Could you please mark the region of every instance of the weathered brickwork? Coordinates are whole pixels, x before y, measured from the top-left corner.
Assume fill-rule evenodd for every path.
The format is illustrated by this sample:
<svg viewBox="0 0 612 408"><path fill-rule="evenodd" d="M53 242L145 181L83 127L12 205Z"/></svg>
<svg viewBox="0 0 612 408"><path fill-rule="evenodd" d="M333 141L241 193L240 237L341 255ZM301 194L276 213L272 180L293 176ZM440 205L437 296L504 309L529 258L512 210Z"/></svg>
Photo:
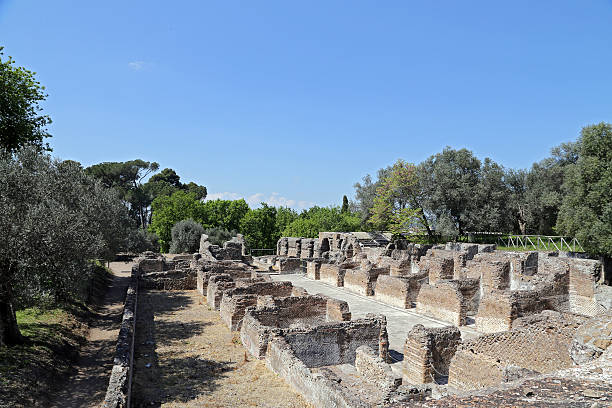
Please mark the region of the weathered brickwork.
<svg viewBox="0 0 612 408"><path fill-rule="evenodd" d="M421 285L427 281L428 277L428 272L421 272L411 276L401 277L396 277L384 275L379 276L376 282L375 299L381 302L401 308L411 308L416 301Z"/></svg>
<svg viewBox="0 0 612 408"><path fill-rule="evenodd" d="M546 373L572 366L569 349L574 333L582 321L574 319L568 315L562 315L556 312L549 311L517 320L515 328L510 331L485 335L473 340L460 344L450 366L449 373L449 386L462 390L467 390L498 385L503 382L507 382L536 373Z"/></svg>
<svg viewBox="0 0 612 408"><path fill-rule="evenodd" d="M416 311L459 326L466 324L467 308L467 304L461 292L459 284L455 281L441 281L434 285L426 284L422 285L416 300Z"/></svg>
<svg viewBox="0 0 612 408"><path fill-rule="evenodd" d="M595 298L596 286L601 274L601 264L599 261L586 259L572 259L569 266L569 298L570 310L575 313L590 316L594 316L603 311L597 304Z"/></svg>
<svg viewBox="0 0 612 408"><path fill-rule="evenodd" d="M358 268L360 269L347 269L344 276L343 286L347 289L365 296L374 296L374 289L376 285L377 279L385 274L388 274L388 269L384 268L376 268L364 269Z"/></svg>
<svg viewBox="0 0 612 408"><path fill-rule="evenodd" d="M314 280L319 280L320 278L320 273L321 263L323 263L319 260L314 260L312 261L308 261L307 264L307 277Z"/></svg>
<svg viewBox="0 0 612 408"><path fill-rule="evenodd" d="M415 384L419 384L435 382L448 375L450 362L461 340L461 335L459 331L456 327L433 328L426 328L420 324L413 327L407 336L404 348L404 358L402 370L405 380L410 383Z"/></svg>
<svg viewBox="0 0 612 408"><path fill-rule="evenodd" d="M344 287L344 280L345 270L338 265L332 264L322 264L320 268L320 280L326 283L328 283L334 286L340 287Z"/></svg>

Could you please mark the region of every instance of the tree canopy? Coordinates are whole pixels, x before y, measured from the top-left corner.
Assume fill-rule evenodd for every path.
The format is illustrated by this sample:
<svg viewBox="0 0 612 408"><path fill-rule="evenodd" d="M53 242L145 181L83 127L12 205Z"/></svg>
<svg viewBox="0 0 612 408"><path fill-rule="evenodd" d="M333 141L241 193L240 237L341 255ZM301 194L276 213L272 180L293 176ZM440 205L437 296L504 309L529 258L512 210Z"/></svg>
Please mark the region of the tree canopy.
<svg viewBox="0 0 612 408"><path fill-rule="evenodd" d="M567 167L564 182L562 186L563 198L556 224L556 228L560 233L575 237L580 241L585 249L593 253L612 256L612 125L604 122L589 126L583 128L576 147L577 155L570 154L571 158Z"/></svg>
<svg viewBox="0 0 612 408"><path fill-rule="evenodd" d="M36 73L15 65L14 60L10 57L3 59L2 47L0 47L0 148L13 153L23 146L31 145L40 150L49 150L48 144L44 143L44 139L50 137L47 127L51 122L50 116L41 114L42 109L40 105L46 98L45 88L35 78Z"/></svg>
<svg viewBox="0 0 612 408"><path fill-rule="evenodd" d="M26 306L45 297L60 301L70 299L80 287L80 283L88 278L89 264L92 259L112 255L123 245L129 226L127 211L114 190L106 188L99 182L86 175L77 162L52 160L48 155L39 153L33 148L25 148L13 155L6 153L0 155L0 190L4 192L0 197L0 229L5 233L0 243L0 345L18 343L22 340L15 318L16 306Z"/></svg>

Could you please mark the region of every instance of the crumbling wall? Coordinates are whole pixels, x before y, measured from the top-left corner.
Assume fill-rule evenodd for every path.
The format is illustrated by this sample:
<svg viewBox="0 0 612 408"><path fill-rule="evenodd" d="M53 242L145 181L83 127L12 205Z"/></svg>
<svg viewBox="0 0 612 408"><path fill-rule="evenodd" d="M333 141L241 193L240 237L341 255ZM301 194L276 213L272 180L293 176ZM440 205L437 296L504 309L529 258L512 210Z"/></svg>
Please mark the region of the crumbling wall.
<svg viewBox="0 0 612 408"><path fill-rule="evenodd" d="M378 352L374 351L371 347L363 345L356 349L355 368L368 381L385 390L395 390L402 383L402 379L395 374L391 368L391 366L380 357Z"/></svg>
<svg viewBox="0 0 612 408"><path fill-rule="evenodd" d="M509 289L510 281L510 261L506 258L502 256L491 256L480 258L479 262L473 263L471 267L476 271L476 275L479 275L481 288L481 298L483 298L489 294L492 290L502 290Z"/></svg>
<svg viewBox="0 0 612 408"><path fill-rule="evenodd" d="M226 274L218 274L210 277L209 282L207 288L207 302L210 307L216 309L214 310L219 310L222 297L224 291L229 289L233 289L236 285L230 275Z"/></svg>
<svg viewBox="0 0 612 408"><path fill-rule="evenodd" d="M323 282L328 283L334 286L340 287L344 287L344 280L345 270L338 265L334 264L322 264L320 268L320 280Z"/></svg>
<svg viewBox="0 0 612 408"><path fill-rule="evenodd" d="M316 407L345 408L368 408L368 406L350 394L345 392L339 383L323 375L312 373L311 369L295 355L290 345L281 336L275 336L269 343L266 355L266 366L282 378L293 388L303 396Z"/></svg>
<svg viewBox="0 0 612 408"><path fill-rule="evenodd" d="M419 384L442 381L442 377L447 377L451 360L461 340L461 333L457 328L452 326L441 328L426 328L422 325L418 324L411 329L407 336L404 348L404 358L402 370L404 378L411 384Z"/></svg>
<svg viewBox="0 0 612 408"><path fill-rule="evenodd" d="M258 300L258 308L250 307L245 310L240 331L241 340L246 349L254 356L261 359L265 356L268 339L271 335L284 335L287 331L312 327L322 324L327 321L341 321L350 320L350 313L346 302L323 296L310 296L277 298L261 296Z"/></svg>
<svg viewBox="0 0 612 408"><path fill-rule="evenodd" d="M573 366L568 350L574 334L584 319L578 319L566 314L551 311L545 312L516 320L514 328L510 331L485 335L460 344L451 362L449 373L449 386L461 390L467 390L494 386L538 373L546 373Z"/></svg>
<svg viewBox="0 0 612 408"><path fill-rule="evenodd" d="M319 280L320 278L320 270L322 262L321 260L313 260L307 262L307 277L314 280Z"/></svg>
<svg viewBox="0 0 612 408"><path fill-rule="evenodd" d="M333 298L328 298L326 305L326 317L328 321L351 321L351 312L350 314L348 303L344 301Z"/></svg>
<svg viewBox="0 0 612 408"><path fill-rule="evenodd" d="M375 299L381 302L401 308L411 308L416 299L422 284L426 282L428 278L428 272L421 272L411 276L401 277L396 277L384 275L379 276L376 282Z"/></svg>
<svg viewBox="0 0 612 408"><path fill-rule="evenodd" d="M585 259L571 259L569 263L569 298L570 310L575 313L587 316L594 316L603 312L603 308L599 306L596 300L596 290L602 269L601 262L595 260Z"/></svg>
<svg viewBox="0 0 612 408"><path fill-rule="evenodd" d="M444 251L437 251L432 249L428 252L428 256L421 258L419 265L420 271L428 271L429 275L429 284L435 284L442 280L448 280L453 278L454 274L454 265L453 254L445 254Z"/></svg>
<svg viewBox="0 0 612 408"><path fill-rule="evenodd" d="M287 257L289 258L278 257L276 265L277 269L280 274L292 274L301 272L301 260L298 258Z"/></svg>
<svg viewBox="0 0 612 408"><path fill-rule="evenodd" d="M539 292L535 291L491 291L481 302L475 319L477 330L486 333L492 333L510 330L515 320L521 317L539 313L546 309L546 303L541 297Z"/></svg>
<svg viewBox="0 0 612 408"><path fill-rule="evenodd" d="M277 296L282 297L291 296L293 287L291 282L254 282L245 282L241 285L237 282L235 288L223 292L219 307L221 318L232 331L239 329L239 326L242 321L246 308L250 306L255 306L257 303L258 296Z"/></svg>
<svg viewBox="0 0 612 408"><path fill-rule="evenodd" d="M368 269L360 268L358 269L347 269L344 276L344 282L343 284L345 288L365 296L373 296L378 276L383 276L388 273L388 269L384 268L370 268Z"/></svg>
<svg viewBox="0 0 612 408"><path fill-rule="evenodd" d="M466 325L467 305L464 298L456 281L441 281L434 285L428 284L422 285L416 300L416 308L417 312L423 313L458 326Z"/></svg>
<svg viewBox="0 0 612 408"><path fill-rule="evenodd" d="M283 337L294 353L296 357L304 363L309 368L343 364L355 364L356 350L359 346L366 345L375 350L380 350L381 331L386 324L385 316L378 316L344 322L328 323L310 328L288 331Z"/></svg>

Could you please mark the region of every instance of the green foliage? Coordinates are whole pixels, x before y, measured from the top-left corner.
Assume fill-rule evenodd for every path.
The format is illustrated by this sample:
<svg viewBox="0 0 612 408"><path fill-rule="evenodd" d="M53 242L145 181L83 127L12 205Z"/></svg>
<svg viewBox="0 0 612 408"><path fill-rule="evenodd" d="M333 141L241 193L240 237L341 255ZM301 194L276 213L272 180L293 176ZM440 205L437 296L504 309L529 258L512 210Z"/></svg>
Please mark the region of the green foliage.
<svg viewBox="0 0 612 408"><path fill-rule="evenodd" d="M423 220L420 216L422 209L416 206L419 188L416 166L399 159L390 169L378 184L371 213L370 221L374 228L380 230L388 230L396 234L408 234L417 233Z"/></svg>
<svg viewBox="0 0 612 408"><path fill-rule="evenodd" d="M231 239L232 237L236 236L237 232L235 231L229 231L223 228L219 227L214 227L212 228L208 228L204 230L204 234L208 235L208 240L211 244L221 246L227 241Z"/></svg>
<svg viewBox="0 0 612 408"><path fill-rule="evenodd" d="M3 61L2 54L3 47L0 47L0 149L4 149L10 152L15 152L20 148L27 145L35 146L38 150L50 150L47 144L43 143L43 139L50 137L46 127L52 122L48 115L41 115L40 103L46 99L45 89L35 78L35 73L22 67L16 67L11 57Z"/></svg>
<svg viewBox="0 0 612 408"><path fill-rule="evenodd" d="M149 162L138 159L125 162L106 162L90 166L84 170L89 175L98 179L107 187L115 189L128 208L130 215L141 228L145 229L149 222L150 213L149 208L152 200L143 187L143 180L150 174L158 170L159 166L157 162Z"/></svg>
<svg viewBox="0 0 612 408"><path fill-rule="evenodd" d="M277 209L273 207L269 206L265 203L261 203L261 208L249 210L242 219L240 223L240 231L244 235L248 245L252 248L274 248L280 236L280 231L277 227Z"/></svg>
<svg viewBox="0 0 612 408"><path fill-rule="evenodd" d="M133 253L141 253L147 251L160 252L159 238L156 234L151 232L135 228L137 229L131 229L126 240L125 245L123 249L128 252Z"/></svg>
<svg viewBox="0 0 612 408"><path fill-rule="evenodd" d="M299 216L284 229L282 236L308 237L313 238L317 237L319 232L331 231L344 232L358 231L360 228L361 220L357 214L350 213L342 213L340 207L321 207L315 206L307 210L304 210Z"/></svg>
<svg viewBox="0 0 612 408"><path fill-rule="evenodd" d="M171 231L173 226L179 221L189 219L194 219L200 221L203 206L202 202L198 200L195 194L178 190L170 196L160 196L153 200L151 206L153 214L149 229L156 234L159 238L160 247L162 252L168 252L172 238Z"/></svg>
<svg viewBox="0 0 612 408"><path fill-rule="evenodd" d="M349 203L348 199L346 195L343 196L343 201L341 211L343 213L345 213L349 211Z"/></svg>
<svg viewBox="0 0 612 408"><path fill-rule="evenodd" d="M170 247L170 253L193 253L198 251L201 237L204 232L202 225L191 219L181 220L174 225L171 231L172 241Z"/></svg>
<svg viewBox="0 0 612 408"><path fill-rule="evenodd" d="M578 158L576 162L567 166L565 180L563 186L564 197L559 213L556 226L558 231L562 234L572 236L578 239L586 250L596 254L603 254L612 257L612 124L602 122L596 125L587 126L583 128L578 143Z"/></svg>
<svg viewBox="0 0 612 408"><path fill-rule="evenodd" d="M31 302L44 295L60 301L72 298L77 295L79 283L88 279L90 258L108 257L124 243L129 223L127 212L115 191L104 187L97 181L86 175L78 163L72 161L60 162L29 148L18 151L15 155L5 154L0 156L0 218L0 229L5 234L0 243L0 310L12 310L16 301ZM3 330L12 323L3 320L0 324L0 344L4 343ZM0 318L7 319L7 314L0 314Z"/></svg>
<svg viewBox="0 0 612 408"><path fill-rule="evenodd" d="M151 205L153 215L151 221L150 230L158 235L162 252L168 252L172 239L171 232L172 228L177 222L188 219L193 219L205 228L218 227L230 231L239 229L241 220L250 208L243 199L237 200L215 200L203 202L198 197L196 193L179 190L168 196L160 196L154 199Z"/></svg>

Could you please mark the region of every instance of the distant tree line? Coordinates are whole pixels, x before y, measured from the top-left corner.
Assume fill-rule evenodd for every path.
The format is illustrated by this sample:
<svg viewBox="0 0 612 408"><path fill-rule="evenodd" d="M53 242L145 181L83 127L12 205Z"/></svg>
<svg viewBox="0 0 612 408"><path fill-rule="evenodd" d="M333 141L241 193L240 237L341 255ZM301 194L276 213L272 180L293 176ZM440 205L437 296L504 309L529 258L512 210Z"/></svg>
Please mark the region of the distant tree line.
<svg viewBox="0 0 612 408"><path fill-rule="evenodd" d="M563 144L552 149L551 156L524 170L507 169L487 157L481 162L470 150L446 148L417 165L398 160L394 165L379 170L375 181L369 174L355 185L355 201L351 203L351 209L360 216L362 230L388 230L400 234L440 235L457 238L468 232L495 232L524 234L565 235L577 238L588 252L612 255L612 124L600 123L583 128L577 141Z"/></svg>

